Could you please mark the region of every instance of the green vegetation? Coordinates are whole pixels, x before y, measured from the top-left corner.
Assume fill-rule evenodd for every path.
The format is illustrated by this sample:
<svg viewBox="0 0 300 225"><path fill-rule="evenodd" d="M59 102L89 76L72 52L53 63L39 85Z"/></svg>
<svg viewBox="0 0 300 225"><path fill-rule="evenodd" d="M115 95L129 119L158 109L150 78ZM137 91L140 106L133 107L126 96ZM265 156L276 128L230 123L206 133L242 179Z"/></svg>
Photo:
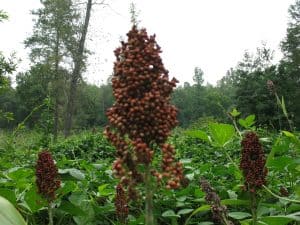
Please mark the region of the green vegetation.
<svg viewBox="0 0 300 225"><path fill-rule="evenodd" d="M296 0L289 10L290 20L285 38L281 44L283 57L278 64L272 63L272 50L263 45L255 54L245 52L244 58L221 79L216 86L203 83L203 71L197 66L194 71L194 84L185 83L175 89L176 79L170 80L159 56L160 48L156 43L155 36L148 36L145 29L139 29L136 9L131 6L133 28L128 34L128 41L121 41L121 47L115 50L116 60L113 74L107 82L99 87L85 82L81 75L86 66L88 50L85 43L93 0L77 4L70 0L43 0L42 8L32 13L37 16L33 37L26 38L25 45L29 48L32 65L29 70L16 76L16 87L12 87L10 76L16 69L17 63L14 57L7 58L0 52L0 223L6 225L119 225L123 224L196 225L222 224L261 225L295 225L300 223L300 41L300 1ZM0 10L0 22L4 22L8 17L6 13ZM176 113L180 125L175 128L176 122ZM75 67L69 67L67 62L71 62Z"/></svg>

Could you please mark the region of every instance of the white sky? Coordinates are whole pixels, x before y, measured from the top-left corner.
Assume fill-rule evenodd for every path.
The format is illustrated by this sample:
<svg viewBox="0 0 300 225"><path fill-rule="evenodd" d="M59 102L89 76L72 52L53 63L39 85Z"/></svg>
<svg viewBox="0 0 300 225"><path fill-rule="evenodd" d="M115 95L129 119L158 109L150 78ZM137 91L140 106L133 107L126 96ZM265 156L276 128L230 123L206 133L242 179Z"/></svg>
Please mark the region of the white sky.
<svg viewBox="0 0 300 225"><path fill-rule="evenodd" d="M275 50L275 56L277 60L281 57L279 46L281 40L285 37L288 20L288 6L294 3L294 0L188 0L184 1L174 0L135 0L137 8L140 12L139 18L141 21L140 26L147 28L149 34L156 34L158 43L163 49L162 57L165 66L170 72L170 76L175 77L182 82L187 81L192 83L193 71L196 66L203 68L205 81L214 84L223 76L230 67L235 67L238 61L242 59L243 54L246 49L254 52L257 47L261 46L261 42L265 41L269 47ZM132 0L107 0L111 7L103 8L95 5L92 15L89 31L88 47L95 53L89 57L88 71L83 76L91 83L99 84L106 81L107 77L112 73L114 57L113 50L119 46L120 37L124 37L130 28L130 22L129 7ZM27 58L28 50L24 50L23 40L31 35L33 23L30 11L40 6L39 0L0 0L0 8L9 14L10 19L0 24L0 51L8 55L14 51L22 60L17 71L23 71L29 68L30 63Z"/></svg>

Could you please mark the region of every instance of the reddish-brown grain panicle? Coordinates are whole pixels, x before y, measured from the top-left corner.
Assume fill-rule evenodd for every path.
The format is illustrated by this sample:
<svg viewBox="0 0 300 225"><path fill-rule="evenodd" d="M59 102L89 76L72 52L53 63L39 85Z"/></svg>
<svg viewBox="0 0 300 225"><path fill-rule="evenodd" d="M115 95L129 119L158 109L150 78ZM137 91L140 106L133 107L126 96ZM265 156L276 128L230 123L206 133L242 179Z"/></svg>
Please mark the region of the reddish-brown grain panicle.
<svg viewBox="0 0 300 225"><path fill-rule="evenodd" d="M38 154L38 158L36 166L36 182L38 190L38 193L42 195L48 202L52 202L55 198L55 192L60 186L60 180L58 176L58 170L56 166L52 157L51 153L47 151L43 151Z"/></svg>
<svg viewBox="0 0 300 225"><path fill-rule="evenodd" d="M256 193L256 190L261 188L266 182L267 169L265 166L266 161L264 153L258 137L255 132L248 132L245 136L241 143L242 147L241 159L240 163L240 167L243 173L245 180L245 185L246 189Z"/></svg>
<svg viewBox="0 0 300 225"><path fill-rule="evenodd" d="M182 177L182 164L175 162L175 149L170 145L166 145L165 143L172 130L177 124L177 110L170 102L170 96L178 81L174 78L170 80L168 72L164 67L162 60L160 57L161 49L156 42L155 35L149 36L145 29L139 29L134 25L127 35L127 41L122 41L121 46L114 51L116 58L112 80L113 93L115 98L115 102L111 108L106 112L108 118L109 124L105 131L105 135L116 148L116 159L113 165L113 171L128 192L128 196L138 196L135 189L136 184L144 181L143 170L139 171L140 165L149 166L152 162L155 155L155 151L161 149L163 156L162 167L162 171L155 171L151 174L156 177L159 182L165 177L167 188L178 188Z"/></svg>

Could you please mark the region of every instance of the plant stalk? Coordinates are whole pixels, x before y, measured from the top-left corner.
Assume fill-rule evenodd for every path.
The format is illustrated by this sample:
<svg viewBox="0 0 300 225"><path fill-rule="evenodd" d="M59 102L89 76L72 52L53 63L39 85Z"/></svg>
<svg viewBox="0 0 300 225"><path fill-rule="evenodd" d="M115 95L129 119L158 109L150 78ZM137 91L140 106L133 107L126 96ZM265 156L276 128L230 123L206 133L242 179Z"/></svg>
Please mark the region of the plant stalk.
<svg viewBox="0 0 300 225"><path fill-rule="evenodd" d="M145 183L146 193L145 210L145 225L155 225L153 211L153 192L151 182L151 175L150 166L148 163L145 168Z"/></svg>
<svg viewBox="0 0 300 225"><path fill-rule="evenodd" d="M49 221L49 225L53 225L54 224L53 221L53 210L52 205L53 204L49 203L48 208Z"/></svg>
<svg viewBox="0 0 300 225"><path fill-rule="evenodd" d="M250 193L251 197L251 204L252 220L252 225L257 225L257 198L256 193Z"/></svg>
<svg viewBox="0 0 300 225"><path fill-rule="evenodd" d="M280 196L274 193L268 188L264 185L263 184L263 188L269 193L273 196L279 199L281 199L286 201L300 204L300 201L295 199L291 199L283 197Z"/></svg>

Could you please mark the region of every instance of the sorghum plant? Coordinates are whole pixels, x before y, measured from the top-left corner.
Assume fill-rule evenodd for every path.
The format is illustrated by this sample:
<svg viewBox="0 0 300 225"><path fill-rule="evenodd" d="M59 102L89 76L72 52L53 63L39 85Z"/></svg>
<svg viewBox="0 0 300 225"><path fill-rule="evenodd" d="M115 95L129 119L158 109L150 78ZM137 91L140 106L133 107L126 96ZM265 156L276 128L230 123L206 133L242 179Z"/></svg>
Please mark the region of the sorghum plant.
<svg viewBox="0 0 300 225"><path fill-rule="evenodd" d="M211 186L207 180L203 179L201 179L200 182L201 187L203 191L206 195L205 199L208 204L210 205L213 216L213 220L217 223L221 223L225 225L233 225L233 221L232 223L228 218L228 214L226 206L222 205L221 202L220 198L216 192Z"/></svg>
<svg viewBox="0 0 300 225"><path fill-rule="evenodd" d="M257 222L257 217L256 213L257 207L257 191L263 187L266 183L266 176L268 171L265 165L266 161L262 146L259 141L259 139L255 132L248 132L243 139L241 143L242 147L242 152L241 156L240 167L243 173L245 180L245 190L249 191L251 198L251 207L253 219L253 224L255 225Z"/></svg>
<svg viewBox="0 0 300 225"><path fill-rule="evenodd" d="M163 181L166 177L166 188L178 188L182 177L182 167L181 163L175 161L175 149L170 145L165 143L171 131L177 124L177 110L174 106L170 104L170 95L177 82L175 78L169 80L168 72L165 68L159 55L162 52L155 40L155 35L149 37L145 29L139 29L134 25L127 35L128 39L127 42L121 42L121 46L115 50L116 61L114 64L114 72L112 80L113 92L115 99L114 105L107 111L107 115L110 125L104 133L117 149L117 158L113 165L113 170L116 177L120 178L120 184L126 189L129 200L137 197L136 184L141 183L145 185L146 197L146 225L154 224L153 211L153 188L152 178L156 177L158 182ZM155 154L155 151L160 149L162 153L162 171L157 171L151 164Z"/></svg>
<svg viewBox="0 0 300 225"><path fill-rule="evenodd" d="M52 204L56 197L55 192L60 186L61 182L58 176L58 170L56 166L52 157L51 153L47 151L43 151L38 154L38 158L36 166L36 182L38 190L38 193L47 200L48 204L49 221L49 225L53 225Z"/></svg>

